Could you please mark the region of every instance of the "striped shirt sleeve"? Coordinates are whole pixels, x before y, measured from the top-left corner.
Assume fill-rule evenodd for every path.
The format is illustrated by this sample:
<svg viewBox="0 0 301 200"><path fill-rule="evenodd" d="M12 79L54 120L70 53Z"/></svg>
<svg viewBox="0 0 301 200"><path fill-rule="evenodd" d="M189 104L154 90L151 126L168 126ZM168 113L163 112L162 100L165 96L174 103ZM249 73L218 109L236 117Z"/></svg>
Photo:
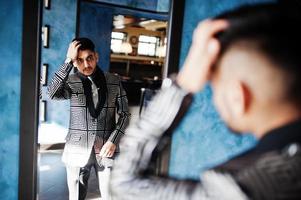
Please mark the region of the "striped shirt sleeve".
<svg viewBox="0 0 301 200"><path fill-rule="evenodd" d="M130 115L128 105L128 101L126 93L123 87L122 86L120 78L119 81L119 93L116 100L116 105L118 117L118 119L115 130L112 132L108 140L117 145L124 134L125 130L129 123Z"/></svg>
<svg viewBox="0 0 301 200"><path fill-rule="evenodd" d="M71 92L69 87L67 83L66 82L69 74L73 67L72 64L66 63L60 67L58 71L56 71L51 81L49 86L47 88L47 93L50 99L62 100L66 99L70 99L71 95Z"/></svg>
<svg viewBox="0 0 301 200"><path fill-rule="evenodd" d="M119 156L116 160L112 172L110 182L110 191L113 199L132 200L151 200L204 199L245 199L239 188L230 176L225 176L221 174L211 173L207 173L203 182L180 180L176 180L165 177L161 177L147 176L143 173L147 168L150 162L151 155L163 133L169 128L178 117L187 98L192 98L192 96L177 86L169 78L163 82L162 90L153 98L138 122L130 125L120 143L122 150ZM223 190L231 197L224 196Z"/></svg>

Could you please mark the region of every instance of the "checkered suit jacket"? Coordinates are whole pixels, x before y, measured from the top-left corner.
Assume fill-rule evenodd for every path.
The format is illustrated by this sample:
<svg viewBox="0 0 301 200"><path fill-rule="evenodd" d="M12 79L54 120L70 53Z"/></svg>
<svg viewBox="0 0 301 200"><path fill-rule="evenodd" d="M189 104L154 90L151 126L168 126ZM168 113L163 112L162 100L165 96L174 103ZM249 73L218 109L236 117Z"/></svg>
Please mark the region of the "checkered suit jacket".
<svg viewBox="0 0 301 200"><path fill-rule="evenodd" d="M117 145L116 151L119 152L119 142L129 121L128 101L120 80L118 76L108 73L104 73L107 90L105 101L99 100L103 104L102 108L94 109L92 99L87 94L87 90L83 80L79 73L69 74L73 66L70 64L63 64L55 74L48 88L48 94L51 99L63 100L70 99L70 117L69 130L66 138L66 142L62 159L67 165L82 167L87 163L93 147L96 136L100 137L104 143L109 140L110 141ZM116 111L119 116L117 123L116 122Z"/></svg>

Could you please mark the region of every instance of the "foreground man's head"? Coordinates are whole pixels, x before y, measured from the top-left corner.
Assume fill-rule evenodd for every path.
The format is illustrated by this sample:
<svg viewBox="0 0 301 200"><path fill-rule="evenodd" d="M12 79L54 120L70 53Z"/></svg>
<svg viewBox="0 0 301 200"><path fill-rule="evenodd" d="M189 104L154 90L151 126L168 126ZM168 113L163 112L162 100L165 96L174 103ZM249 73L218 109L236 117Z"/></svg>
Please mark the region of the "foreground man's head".
<svg viewBox="0 0 301 200"><path fill-rule="evenodd" d="M299 90L301 87L301 62L300 58L301 38L301 32L297 24L301 24L301 15L297 8L291 6L281 5L262 5L247 7L223 14L216 18L228 20L228 27L215 35L220 44L220 49L219 54L212 69L210 77L214 93L214 102L221 116L224 120L233 130L241 132L252 132L259 138L269 130L300 118L301 94Z"/></svg>

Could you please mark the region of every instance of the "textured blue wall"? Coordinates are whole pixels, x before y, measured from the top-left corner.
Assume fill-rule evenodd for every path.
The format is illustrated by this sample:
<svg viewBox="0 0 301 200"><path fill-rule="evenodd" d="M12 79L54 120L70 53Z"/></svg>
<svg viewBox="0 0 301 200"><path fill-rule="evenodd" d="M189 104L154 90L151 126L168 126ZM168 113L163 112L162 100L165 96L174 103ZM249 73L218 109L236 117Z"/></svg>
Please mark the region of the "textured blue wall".
<svg viewBox="0 0 301 200"><path fill-rule="evenodd" d="M170 2L170 0L158 0L157 5L157 11L162 12L169 12Z"/></svg>
<svg viewBox="0 0 301 200"><path fill-rule="evenodd" d="M159 0L98 0L98 2L108 3L117 5L126 6L134 8L136 8L155 11L157 10L157 1Z"/></svg>
<svg viewBox="0 0 301 200"><path fill-rule="evenodd" d="M19 0L12 0L10 1L0 1L0 26L0 54L3 61L1 65L0 76L0 199L11 200L16 200L18 197L18 180L19 140L20 92L21 56L22 20L23 10L23 1Z"/></svg>
<svg viewBox="0 0 301 200"><path fill-rule="evenodd" d="M112 9L98 6L98 4L82 2L81 4L80 11L79 34L80 37L87 37L91 39L95 44L96 50L99 54L99 65L104 71L108 71L109 67L110 59L110 50L111 34L113 21L113 13Z"/></svg>
<svg viewBox="0 0 301 200"><path fill-rule="evenodd" d="M45 63L49 64L48 77L48 83L55 72L64 61L65 60L68 47L71 40L75 37L76 27L77 0L51 0L51 10L43 9L43 25L49 25L50 29L49 48L42 48L41 55L41 64ZM43 87L43 100L47 100L47 123L55 123L59 125L67 128L69 120L69 101L49 101L49 100L46 94L46 87Z"/></svg>
<svg viewBox="0 0 301 200"><path fill-rule="evenodd" d="M201 172L209 168L219 164L227 160L245 150L253 146L256 142L254 138L249 135L247 136L235 136L229 132L219 117L211 101L212 92L209 86L204 91L196 95L195 94L195 99L187 115L176 131L173 137L169 172L171 176L182 178L187 178L198 179ZM200 20L214 16L226 10L232 9L242 4L251 3L264 2L264 0L214 0L208 1L190 0L186 0L182 36L180 66L182 65L187 54L191 41L191 37L194 29Z"/></svg>

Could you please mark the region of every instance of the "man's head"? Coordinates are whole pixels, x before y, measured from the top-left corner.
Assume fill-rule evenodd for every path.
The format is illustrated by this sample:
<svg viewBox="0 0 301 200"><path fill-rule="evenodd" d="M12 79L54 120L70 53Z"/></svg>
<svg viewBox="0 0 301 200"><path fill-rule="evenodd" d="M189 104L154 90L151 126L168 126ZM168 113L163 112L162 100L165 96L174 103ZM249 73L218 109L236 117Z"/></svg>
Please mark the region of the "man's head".
<svg viewBox="0 0 301 200"><path fill-rule="evenodd" d="M221 45L221 51L218 60L215 65L211 80L214 93L214 101L221 116L230 127L235 130L241 132L253 132L260 138L264 132L294 120L300 117L301 105L301 80L300 76L301 72L301 32L298 27L301 24L300 9L286 4L262 4L260 5L243 7L234 11L228 12L218 17L220 19L226 19L229 23L229 27L224 31L216 35Z"/></svg>
<svg viewBox="0 0 301 200"><path fill-rule="evenodd" d="M91 40L87 38L76 38L72 41L78 41L80 46L79 45L78 52L78 56L76 62L74 62L74 66L79 70L79 72L87 76L91 75L94 72L97 65L98 59L99 58L97 53L95 51L95 46Z"/></svg>

